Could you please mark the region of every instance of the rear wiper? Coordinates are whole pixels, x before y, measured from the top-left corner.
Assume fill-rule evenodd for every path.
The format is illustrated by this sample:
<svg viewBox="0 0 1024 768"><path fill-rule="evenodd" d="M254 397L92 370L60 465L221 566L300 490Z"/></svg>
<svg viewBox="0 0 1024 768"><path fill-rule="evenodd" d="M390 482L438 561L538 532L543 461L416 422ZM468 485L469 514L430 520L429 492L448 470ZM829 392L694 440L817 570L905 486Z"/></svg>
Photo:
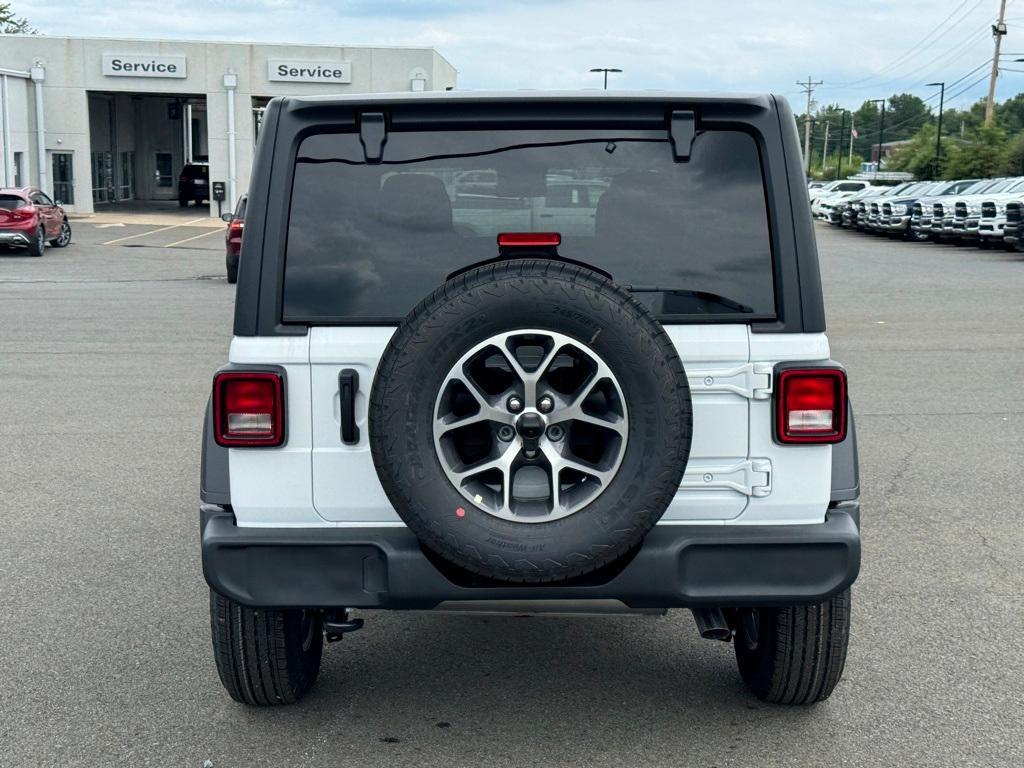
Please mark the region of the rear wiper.
<svg viewBox="0 0 1024 768"><path fill-rule="evenodd" d="M659 293L674 296L685 296L695 298L708 303L715 303L737 312L746 313L753 313L754 309L727 297L711 292L699 291L687 289L652 286L630 285L624 289L632 293Z"/></svg>

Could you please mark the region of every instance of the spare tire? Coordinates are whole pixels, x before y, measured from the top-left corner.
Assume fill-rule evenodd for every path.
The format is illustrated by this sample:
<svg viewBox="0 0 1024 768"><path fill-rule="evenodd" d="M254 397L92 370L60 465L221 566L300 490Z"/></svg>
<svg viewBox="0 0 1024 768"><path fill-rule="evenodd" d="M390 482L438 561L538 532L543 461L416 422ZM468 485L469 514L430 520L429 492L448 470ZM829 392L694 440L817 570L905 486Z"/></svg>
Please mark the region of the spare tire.
<svg viewBox="0 0 1024 768"><path fill-rule="evenodd" d="M417 306L401 323L381 358L370 395L369 438L374 463L383 488L399 515L425 546L447 560L473 573L508 582L556 582L580 576L613 562L634 548L663 514L682 481L691 443L692 409L687 379L677 352L662 326L627 292L597 272L573 264L547 259L519 259L494 263L454 277Z"/></svg>

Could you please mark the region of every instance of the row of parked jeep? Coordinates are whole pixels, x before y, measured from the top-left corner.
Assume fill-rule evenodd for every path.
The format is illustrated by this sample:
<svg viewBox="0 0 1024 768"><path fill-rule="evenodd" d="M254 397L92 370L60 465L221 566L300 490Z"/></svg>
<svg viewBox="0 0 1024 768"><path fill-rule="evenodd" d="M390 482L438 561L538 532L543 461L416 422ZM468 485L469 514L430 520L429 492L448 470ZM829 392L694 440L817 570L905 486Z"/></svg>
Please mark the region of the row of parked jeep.
<svg viewBox="0 0 1024 768"><path fill-rule="evenodd" d="M999 247L1022 250L1021 235L1024 210L1024 177L907 182L891 187L866 186L858 191L838 191L838 186L852 184L852 179L810 190L813 216L833 225L920 241L952 242L977 245L982 248Z"/></svg>

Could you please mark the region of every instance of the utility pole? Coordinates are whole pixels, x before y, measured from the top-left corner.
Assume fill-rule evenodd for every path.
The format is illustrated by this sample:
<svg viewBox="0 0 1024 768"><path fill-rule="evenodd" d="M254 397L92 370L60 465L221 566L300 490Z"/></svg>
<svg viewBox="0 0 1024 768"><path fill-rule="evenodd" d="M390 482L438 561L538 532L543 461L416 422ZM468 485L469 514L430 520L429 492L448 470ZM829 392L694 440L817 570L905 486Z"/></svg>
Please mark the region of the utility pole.
<svg viewBox="0 0 1024 768"><path fill-rule="evenodd" d="M999 62L1002 37L1008 33L1005 21L1006 0L1000 0L1000 7L998 20L996 24L992 25L992 34L994 39L995 47L985 113L985 126L989 126L993 120L994 110L994 102L996 82L999 71Z"/></svg>
<svg viewBox="0 0 1024 768"><path fill-rule="evenodd" d="M836 155L837 155L837 162L836 179L838 180L841 175L841 170L843 151L842 145L845 131L845 121L847 112L845 109L842 113L838 144Z"/></svg>
<svg viewBox="0 0 1024 768"><path fill-rule="evenodd" d="M798 81L796 84L807 94L807 106L805 116L804 159L804 165L805 175L809 170L811 127L811 113L813 102L813 92L815 88L823 83L823 81L813 81L809 75L806 83Z"/></svg>
<svg viewBox="0 0 1024 768"><path fill-rule="evenodd" d="M830 124L829 121L826 121L825 125L824 142L823 149L822 166L823 171L827 162L827 157L829 137L829 128Z"/></svg>
<svg viewBox="0 0 1024 768"><path fill-rule="evenodd" d="M945 82L929 83L928 87L940 86L940 101L938 113L935 167L935 176L939 178L941 169L941 139L942 123L944 104L944 94Z"/></svg>

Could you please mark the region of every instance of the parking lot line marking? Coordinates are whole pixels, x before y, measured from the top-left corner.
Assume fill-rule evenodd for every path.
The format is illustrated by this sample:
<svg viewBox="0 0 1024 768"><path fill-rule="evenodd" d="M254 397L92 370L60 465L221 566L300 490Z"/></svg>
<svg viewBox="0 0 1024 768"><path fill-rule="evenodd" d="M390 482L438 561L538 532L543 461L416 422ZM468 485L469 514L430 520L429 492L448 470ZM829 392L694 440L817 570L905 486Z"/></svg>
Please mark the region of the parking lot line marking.
<svg viewBox="0 0 1024 768"><path fill-rule="evenodd" d="M224 232L220 229L212 229L198 235L192 236L169 244L163 247L174 247L209 235Z"/></svg>
<svg viewBox="0 0 1024 768"><path fill-rule="evenodd" d="M144 232L126 236L102 243L101 245L111 245L128 240L174 229L186 226L207 220L208 217L203 217L178 224L167 226Z"/></svg>

